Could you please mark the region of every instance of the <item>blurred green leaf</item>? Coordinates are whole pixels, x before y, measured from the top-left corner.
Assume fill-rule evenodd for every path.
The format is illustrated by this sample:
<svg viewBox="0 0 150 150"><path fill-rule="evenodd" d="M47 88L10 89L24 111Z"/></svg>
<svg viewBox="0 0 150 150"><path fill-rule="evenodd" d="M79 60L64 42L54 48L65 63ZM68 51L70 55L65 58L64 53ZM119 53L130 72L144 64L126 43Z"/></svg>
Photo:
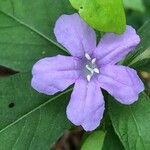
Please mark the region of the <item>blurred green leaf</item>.
<svg viewBox="0 0 150 150"><path fill-rule="evenodd" d="M143 0L144 6L145 6L145 10L144 12L136 11L130 9L126 9L126 14L127 24L132 25L134 28L139 29L146 21L150 19L150 8L149 10L150 6L150 0Z"/></svg>
<svg viewBox="0 0 150 150"><path fill-rule="evenodd" d="M124 32L126 23L125 18L124 10L123 7L122 0L84 0L70 0L72 6L78 10L79 10L79 13L84 20L91 26L96 29L100 31L107 32L111 32L120 33Z"/></svg>
<svg viewBox="0 0 150 150"><path fill-rule="evenodd" d="M119 139L119 138L115 133L113 127L109 125L105 131L99 130L95 131L91 133L85 133L84 136L82 143L82 145L81 150L92 150L90 149L95 150L124 150L123 146Z"/></svg>
<svg viewBox="0 0 150 150"><path fill-rule="evenodd" d="M108 105L109 107L110 117L112 121L112 123L116 133L117 133L124 146L126 150L149 150L150 146L150 102L150 98L144 93L143 92L140 96L138 101L131 105L123 105L115 101L113 98L109 99Z"/></svg>
<svg viewBox="0 0 150 150"><path fill-rule="evenodd" d="M66 113L65 112L69 94L70 92L69 90L63 93L53 96L45 96L36 92L31 88L30 83L31 78L29 74L18 74L11 77L1 80L0 81L1 88L0 89L0 146L0 150L13 150L11 149L18 150L49 150L50 148L63 133L67 129L71 126L66 117Z"/></svg>
<svg viewBox="0 0 150 150"><path fill-rule="evenodd" d="M125 59L123 63L125 65L127 65L131 67L136 69L137 70L149 71L150 69L150 39L149 41L150 37L150 21L147 22L139 29L138 34L139 34L141 38L141 42L137 48L136 49L136 50L129 54Z"/></svg>
<svg viewBox="0 0 150 150"><path fill-rule="evenodd" d="M36 0L38 1L32 0L23 0L25 1L17 0L0 0L0 57L0 65L2 65L15 70L25 72L31 70L32 65L38 60L43 57L47 56L51 56L59 54L66 54L65 50L56 42L53 33L53 29L55 22L59 16L65 13L72 13L73 11L70 4L68 0Z"/></svg>
<svg viewBox="0 0 150 150"><path fill-rule="evenodd" d="M121 142L120 142L119 138L115 133L113 128L111 127L110 126L107 130L105 138L103 145L103 146L102 150L124 150L124 147L123 147Z"/></svg>
<svg viewBox="0 0 150 150"><path fill-rule="evenodd" d="M136 10L137 11L144 12L145 11L145 7L142 0L123 0L124 6L128 9Z"/></svg>
<svg viewBox="0 0 150 150"><path fill-rule="evenodd" d="M90 149L95 150L101 150L102 149L105 136L105 132L101 131L94 131L96 132L91 133L84 142L81 148L81 150L92 150Z"/></svg>

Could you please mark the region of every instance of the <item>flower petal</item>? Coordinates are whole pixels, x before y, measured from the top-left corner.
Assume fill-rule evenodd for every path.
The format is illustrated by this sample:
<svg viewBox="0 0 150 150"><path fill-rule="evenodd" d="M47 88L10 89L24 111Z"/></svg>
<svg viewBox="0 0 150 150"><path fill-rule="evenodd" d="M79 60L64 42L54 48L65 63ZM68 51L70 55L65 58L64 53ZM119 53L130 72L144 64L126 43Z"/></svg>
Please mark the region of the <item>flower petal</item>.
<svg viewBox="0 0 150 150"><path fill-rule="evenodd" d="M93 29L88 26L80 17L76 12L75 14L71 15L62 15L57 21L55 25L54 32L58 42L61 44L70 52L72 56L83 57L85 54L85 52L89 54L93 53L92 52L96 47L96 35Z"/></svg>
<svg viewBox="0 0 150 150"><path fill-rule="evenodd" d="M87 80L82 79L78 79L75 84L75 86L73 92L71 96L71 99L67 107L67 116L70 121L76 125L80 125L87 131L91 131L97 128L98 127L103 116L104 108L104 103L103 96L99 87L97 83L93 81L89 82L87 82Z"/></svg>
<svg viewBox="0 0 150 150"><path fill-rule="evenodd" d="M33 76L32 81L32 87L38 91L38 92L47 94L48 95L52 95L56 93L57 92L62 91L75 82L78 77L79 77L80 71L80 60L76 58L67 56L63 56L59 55L55 57L51 57L42 59L36 63L33 67L32 72Z"/></svg>
<svg viewBox="0 0 150 150"><path fill-rule="evenodd" d="M119 35L112 33L108 33L103 36L100 42L94 52L94 58L95 56L98 60L98 62L99 66L109 64L114 64L118 62L122 59L131 51L139 44L140 40L140 38L136 33L135 29L130 26L126 26L126 31L123 33L125 34Z"/></svg>
<svg viewBox="0 0 150 150"><path fill-rule="evenodd" d="M100 76L99 74L98 80L100 84L101 88L105 89L107 91L117 100L121 103L126 104L130 104L138 100L138 94L144 90L144 86L142 82L138 76L136 71L135 70L128 67L113 65L107 65L109 66L102 67L100 71Z"/></svg>

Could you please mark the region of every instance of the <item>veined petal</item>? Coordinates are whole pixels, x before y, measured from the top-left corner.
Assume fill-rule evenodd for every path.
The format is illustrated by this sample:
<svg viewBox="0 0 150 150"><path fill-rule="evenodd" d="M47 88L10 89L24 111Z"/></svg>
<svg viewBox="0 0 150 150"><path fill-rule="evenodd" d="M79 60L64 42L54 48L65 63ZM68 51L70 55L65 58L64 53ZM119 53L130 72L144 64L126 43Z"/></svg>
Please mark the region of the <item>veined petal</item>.
<svg viewBox="0 0 150 150"><path fill-rule="evenodd" d="M42 59L37 62L36 63L33 67L32 72L33 75L44 73L51 73L51 71L60 71L79 70L81 67L82 63L80 59L73 57L69 56L57 55L58 56L51 57L47 57Z"/></svg>
<svg viewBox="0 0 150 150"><path fill-rule="evenodd" d="M144 86L142 82L138 76L136 71L135 70L128 67L113 65L108 65L106 66L101 68L100 75L98 76L98 80L100 84L100 87L104 89L109 93L118 101L123 104L130 104L138 100L138 94L144 90Z"/></svg>
<svg viewBox="0 0 150 150"><path fill-rule="evenodd" d="M104 102L102 93L97 83L93 81L89 82L87 82L87 80L82 79L78 79L75 84L73 92L71 96L71 99L67 107L67 116L70 121L76 125L80 125L87 131L91 131L97 128L100 124L101 118L102 120L104 109Z"/></svg>
<svg viewBox="0 0 150 150"><path fill-rule="evenodd" d="M36 63L33 67L32 72L33 76L32 81L32 87L38 91L38 92L43 93L48 95L52 95L60 91L62 91L66 89L69 86L74 83L79 76L80 74L80 60L76 58L67 56L63 56L59 55L55 57L51 57L42 59Z"/></svg>
<svg viewBox="0 0 150 150"><path fill-rule="evenodd" d="M108 64L114 64L118 62L122 59L131 51L139 44L140 40L140 38L136 33L135 29L130 26L128 26L127 25L126 30L122 35L118 35L113 33L108 33L103 36L97 47L94 52L94 57L96 57L98 61L98 65L100 66Z"/></svg>
<svg viewBox="0 0 150 150"><path fill-rule="evenodd" d="M58 42L64 46L71 54L73 56L82 57L86 54L85 53L91 54L92 52L96 47L96 35L93 29L88 26L80 17L76 12L75 14L71 15L62 15L57 21L55 25L54 32Z"/></svg>

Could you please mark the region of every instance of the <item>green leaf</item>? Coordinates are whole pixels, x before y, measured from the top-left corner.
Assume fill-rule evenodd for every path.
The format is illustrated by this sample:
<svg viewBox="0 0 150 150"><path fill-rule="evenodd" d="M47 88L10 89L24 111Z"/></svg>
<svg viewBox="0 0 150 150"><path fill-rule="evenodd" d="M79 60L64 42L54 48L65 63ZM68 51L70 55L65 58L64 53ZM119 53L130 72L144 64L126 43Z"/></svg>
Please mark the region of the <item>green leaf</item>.
<svg viewBox="0 0 150 150"><path fill-rule="evenodd" d="M45 150L49 150L56 140L63 134L66 129L70 128L70 124L67 120L65 111L68 99L69 99L70 90L60 94L53 96L45 96L36 92L31 88L30 83L31 78L29 74L18 74L11 77L1 80L0 81L1 88L0 89L0 147L1 150L27 150L25 149L32 150L39 150L43 149Z"/></svg>
<svg viewBox="0 0 150 150"><path fill-rule="evenodd" d="M91 133L84 142L81 148L81 150L92 150L90 149L95 150L101 150L102 149L105 136L105 132L101 131L94 131L96 132Z"/></svg>
<svg viewBox="0 0 150 150"><path fill-rule="evenodd" d="M143 92L140 96L138 101L131 105L123 105L115 101L113 98L109 100L108 104L109 107L110 117L112 121L113 126L115 130L123 144L126 150L148 150L150 147L150 103L150 98L144 93Z"/></svg>
<svg viewBox="0 0 150 150"><path fill-rule="evenodd" d="M83 4L85 0L69 0L71 4L74 8L78 10Z"/></svg>
<svg viewBox="0 0 150 150"><path fill-rule="evenodd" d="M124 6L128 9L136 10L137 11L144 12L145 11L145 7L142 0L123 0Z"/></svg>
<svg viewBox="0 0 150 150"><path fill-rule="evenodd" d="M125 59L123 63L125 65L127 65L131 67L136 69L137 70L141 70L146 71L150 70L149 68L150 64L150 39L149 41L150 37L150 21L147 22L139 29L138 34L139 34L141 38L141 42L136 50L129 54Z"/></svg>
<svg viewBox="0 0 150 150"><path fill-rule="evenodd" d="M15 70L25 72L31 70L32 65L38 60L43 57L47 56L51 56L59 54L67 54L63 48L56 42L53 32L54 25L59 16L65 13L71 13L73 12L69 1L65 0L39 0L35 2L35 0L27 0L23 1L19 0L0 0L0 55L0 65L2 65Z"/></svg>
<svg viewBox="0 0 150 150"><path fill-rule="evenodd" d="M122 0L83 0L70 0L71 3L73 7L77 9L82 18L91 26L96 29L100 31L107 32L113 32L121 34L123 32L124 32L126 24L125 16L123 7Z"/></svg>
<svg viewBox="0 0 150 150"><path fill-rule="evenodd" d="M124 147L123 147L121 142L120 141L118 137L115 133L112 127L109 127L107 130L104 142L102 150L124 150Z"/></svg>

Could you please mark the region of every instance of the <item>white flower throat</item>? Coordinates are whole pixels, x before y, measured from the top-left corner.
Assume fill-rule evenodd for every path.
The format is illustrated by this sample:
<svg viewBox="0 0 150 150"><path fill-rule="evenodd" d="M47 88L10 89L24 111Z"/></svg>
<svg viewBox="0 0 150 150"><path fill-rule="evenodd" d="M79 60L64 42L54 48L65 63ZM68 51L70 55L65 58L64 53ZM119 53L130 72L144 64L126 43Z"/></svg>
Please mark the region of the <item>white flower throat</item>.
<svg viewBox="0 0 150 150"><path fill-rule="evenodd" d="M92 77L95 73L98 74L100 72L96 65L96 58L93 58L93 60L87 52L85 55L85 56L87 60L87 62L85 66L85 74L88 81L90 81Z"/></svg>

